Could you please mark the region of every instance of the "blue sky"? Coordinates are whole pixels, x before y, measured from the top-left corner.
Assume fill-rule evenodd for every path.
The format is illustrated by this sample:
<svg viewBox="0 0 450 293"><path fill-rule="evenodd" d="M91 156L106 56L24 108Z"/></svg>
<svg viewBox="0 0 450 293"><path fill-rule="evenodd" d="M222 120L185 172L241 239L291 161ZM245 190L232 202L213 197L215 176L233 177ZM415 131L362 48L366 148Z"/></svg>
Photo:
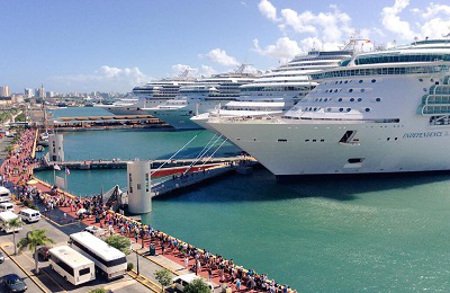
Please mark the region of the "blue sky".
<svg viewBox="0 0 450 293"><path fill-rule="evenodd" d="M14 92L22 92L24 87L38 87L42 82L47 89L61 92L98 90L127 92L136 84L151 79L173 76L185 68L190 68L193 75L205 75L216 72L230 71L240 63L251 63L256 69L267 70L311 48L333 49L358 31L360 35L371 38L376 44L409 43L416 37L437 36L450 32L450 6L447 1L399 0L356 1L352 0L333 1L329 0L302 1L276 0L177 0L151 1L135 0L131 1L81 0L24 0L20 1L0 0L2 45L0 49L0 85L8 84Z"/></svg>

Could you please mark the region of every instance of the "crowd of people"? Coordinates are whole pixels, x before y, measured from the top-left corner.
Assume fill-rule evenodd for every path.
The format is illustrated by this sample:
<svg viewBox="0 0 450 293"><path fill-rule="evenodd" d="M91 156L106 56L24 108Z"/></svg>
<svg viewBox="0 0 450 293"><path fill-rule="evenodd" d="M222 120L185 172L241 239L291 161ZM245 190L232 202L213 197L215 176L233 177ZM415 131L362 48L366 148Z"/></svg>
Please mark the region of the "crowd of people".
<svg viewBox="0 0 450 293"><path fill-rule="evenodd" d="M73 196L59 190L53 186L49 186L44 190L38 186L33 186L26 184L32 177L34 165L39 161L31 157L33 147L36 134L34 130L26 129L21 135L16 147L5 160L1 166L2 184L11 186L20 201L38 203L45 208L44 212L58 208L64 211L64 216L68 214L87 224L96 225L106 230L107 235L115 233L131 238L137 243L141 243L142 248L148 247L151 254L159 253L179 263L196 274L201 274L209 279L231 286L237 291L253 291L277 293L297 292L288 287L269 280L266 274L258 274L252 270L247 270L234 264L233 259L226 259L219 255L213 255L209 251L200 249L167 234L119 213L114 212L111 208L111 202L104 202L102 195L81 198Z"/></svg>
<svg viewBox="0 0 450 293"><path fill-rule="evenodd" d="M2 185L7 186L7 185L14 186L25 186L27 181L30 179L33 173L33 165L38 162L38 159L32 158L31 154L34 143L36 132L31 129L27 129L22 132L17 141L12 147L7 158L5 158L0 167Z"/></svg>

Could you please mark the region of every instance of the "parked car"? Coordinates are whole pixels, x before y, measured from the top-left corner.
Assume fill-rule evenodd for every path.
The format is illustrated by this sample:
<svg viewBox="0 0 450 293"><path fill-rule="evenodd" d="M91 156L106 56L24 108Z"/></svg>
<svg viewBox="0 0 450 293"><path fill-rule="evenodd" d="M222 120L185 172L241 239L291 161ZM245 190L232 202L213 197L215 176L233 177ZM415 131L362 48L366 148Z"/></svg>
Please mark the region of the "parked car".
<svg viewBox="0 0 450 293"><path fill-rule="evenodd" d="M3 253L1 251L0 254L0 264L4 262L5 261L5 257Z"/></svg>
<svg viewBox="0 0 450 293"><path fill-rule="evenodd" d="M27 286L23 280L22 278L15 274L8 274L3 277L3 283L6 288L9 292L23 292L27 290Z"/></svg>
<svg viewBox="0 0 450 293"><path fill-rule="evenodd" d="M99 237L105 235L107 231L104 229L91 225L93 226L88 226L83 230L92 234L97 237Z"/></svg>
<svg viewBox="0 0 450 293"><path fill-rule="evenodd" d="M44 246L40 246L36 251L37 256L38 260L47 261L49 258L50 253L49 252L49 247Z"/></svg>
<svg viewBox="0 0 450 293"><path fill-rule="evenodd" d="M172 289L177 290L175 291L183 292L186 285L191 283L195 280L197 279L201 279L201 277L193 273L189 273L191 274L188 274L177 276L172 279ZM208 287L210 292L214 292L214 287L212 283L208 282L204 281Z"/></svg>

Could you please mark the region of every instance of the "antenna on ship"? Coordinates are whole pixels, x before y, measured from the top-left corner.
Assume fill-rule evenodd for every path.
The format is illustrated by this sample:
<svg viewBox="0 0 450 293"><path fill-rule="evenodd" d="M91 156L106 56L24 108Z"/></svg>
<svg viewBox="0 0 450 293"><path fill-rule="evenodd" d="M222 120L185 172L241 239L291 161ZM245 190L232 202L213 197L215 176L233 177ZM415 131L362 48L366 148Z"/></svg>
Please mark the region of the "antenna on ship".
<svg viewBox="0 0 450 293"><path fill-rule="evenodd" d="M182 79L187 79L190 71L190 68L185 69L184 71L180 73L179 78Z"/></svg>
<svg viewBox="0 0 450 293"><path fill-rule="evenodd" d="M246 63L242 63L235 71L235 73L240 74L242 74L248 66L250 66L253 64Z"/></svg>

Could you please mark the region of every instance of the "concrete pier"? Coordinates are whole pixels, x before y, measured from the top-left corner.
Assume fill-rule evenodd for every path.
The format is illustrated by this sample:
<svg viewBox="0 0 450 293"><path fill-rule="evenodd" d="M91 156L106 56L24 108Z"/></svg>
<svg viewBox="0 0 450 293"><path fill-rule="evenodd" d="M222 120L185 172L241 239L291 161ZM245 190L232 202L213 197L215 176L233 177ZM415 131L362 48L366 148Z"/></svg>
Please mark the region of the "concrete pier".
<svg viewBox="0 0 450 293"><path fill-rule="evenodd" d="M168 194L182 190L191 187L198 185L201 183L231 172L236 170L236 166L227 164L223 164L225 165L215 167L201 171L194 172L183 175L174 175L171 179L152 185L152 192L154 193L154 197Z"/></svg>
<svg viewBox="0 0 450 293"><path fill-rule="evenodd" d="M86 160L82 161L71 161L57 162L60 167L67 167L71 169L80 169L84 170L89 169L111 169L126 168L128 163L133 161L127 160ZM197 161L196 166L199 166L205 163L210 167L214 165L225 163L236 164L242 161L249 162L256 162L255 158L248 156L234 156L232 157L220 157L209 159L202 159ZM167 160L157 160L149 161L152 170L158 169L164 163L164 169L180 167L181 168L189 166L196 160L194 159L178 159L167 162ZM53 169L54 162L47 162L47 163L36 168L36 170L42 170Z"/></svg>
<svg viewBox="0 0 450 293"><path fill-rule="evenodd" d="M113 116L96 116L64 117L59 117L55 120L51 121L48 126L59 131L70 131L99 130L119 128L127 128L170 127L157 118L150 115L115 115ZM38 127L44 127L44 124L39 122L34 122L34 125Z"/></svg>

